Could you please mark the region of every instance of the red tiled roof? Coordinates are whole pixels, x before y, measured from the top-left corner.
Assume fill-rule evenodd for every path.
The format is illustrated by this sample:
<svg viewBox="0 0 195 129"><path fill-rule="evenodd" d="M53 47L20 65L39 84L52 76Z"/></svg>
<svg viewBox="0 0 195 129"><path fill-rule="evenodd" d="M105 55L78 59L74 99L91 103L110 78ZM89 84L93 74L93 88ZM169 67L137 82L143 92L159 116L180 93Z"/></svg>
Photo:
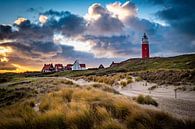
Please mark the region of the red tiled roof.
<svg viewBox="0 0 195 129"><path fill-rule="evenodd" d="M63 65L61 64L55 64L55 67L63 67Z"/></svg>
<svg viewBox="0 0 195 129"><path fill-rule="evenodd" d="M67 67L73 66L73 64L67 64Z"/></svg>
<svg viewBox="0 0 195 129"><path fill-rule="evenodd" d="M45 70L50 70L54 68L53 65L54 64L44 64L43 69L42 67L42 71Z"/></svg>
<svg viewBox="0 0 195 129"><path fill-rule="evenodd" d="M59 71L62 70L63 70L63 65L61 64L55 64L55 69Z"/></svg>
<svg viewBox="0 0 195 129"><path fill-rule="evenodd" d="M86 67L86 65L84 64L80 64L80 67Z"/></svg>

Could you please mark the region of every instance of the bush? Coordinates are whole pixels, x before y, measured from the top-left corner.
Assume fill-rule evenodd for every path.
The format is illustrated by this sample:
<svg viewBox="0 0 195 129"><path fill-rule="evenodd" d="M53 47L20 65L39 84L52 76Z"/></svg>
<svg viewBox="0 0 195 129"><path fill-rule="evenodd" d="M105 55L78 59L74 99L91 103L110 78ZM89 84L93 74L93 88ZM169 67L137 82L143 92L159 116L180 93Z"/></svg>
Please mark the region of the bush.
<svg viewBox="0 0 195 129"><path fill-rule="evenodd" d="M132 78L130 79L131 78L127 79L127 84L129 84L133 82Z"/></svg>
<svg viewBox="0 0 195 129"><path fill-rule="evenodd" d="M122 81L119 83L123 86L121 87L126 87L127 86L127 82L126 81Z"/></svg>
<svg viewBox="0 0 195 129"><path fill-rule="evenodd" d="M151 91L157 88L159 86L155 85L147 89L150 90L151 90Z"/></svg>
<svg viewBox="0 0 195 129"><path fill-rule="evenodd" d="M142 104L153 105L157 107L158 105L158 103L151 97L147 95L148 96L139 95L136 100L138 103Z"/></svg>
<svg viewBox="0 0 195 129"><path fill-rule="evenodd" d="M144 80L140 77L137 77L136 76L135 81L141 81Z"/></svg>

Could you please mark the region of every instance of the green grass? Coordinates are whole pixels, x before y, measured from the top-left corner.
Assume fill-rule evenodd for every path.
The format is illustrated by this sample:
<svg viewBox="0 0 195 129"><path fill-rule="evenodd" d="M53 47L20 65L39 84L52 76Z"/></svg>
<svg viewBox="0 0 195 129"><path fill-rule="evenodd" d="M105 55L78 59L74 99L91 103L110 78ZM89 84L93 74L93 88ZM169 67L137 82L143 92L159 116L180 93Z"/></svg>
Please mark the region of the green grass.
<svg viewBox="0 0 195 129"><path fill-rule="evenodd" d="M158 85L167 84L177 85L188 84L195 84L195 54L190 54L192 55L183 55L172 57L156 57L147 59L143 59L139 58L131 59L121 62L120 61L120 65L112 67L105 68L103 69L94 70L74 71L66 71L57 73L42 75L45 76L62 76L71 77L92 76L102 76L115 74L126 73L130 73L134 75L139 77L135 80L137 81L146 80L152 82L160 84ZM118 79L116 78L126 78L124 77L128 75L123 74L122 75L116 76L115 77L117 81ZM112 85L114 81L115 80L113 80L105 82L108 84L108 83ZM103 83L103 80L98 81Z"/></svg>

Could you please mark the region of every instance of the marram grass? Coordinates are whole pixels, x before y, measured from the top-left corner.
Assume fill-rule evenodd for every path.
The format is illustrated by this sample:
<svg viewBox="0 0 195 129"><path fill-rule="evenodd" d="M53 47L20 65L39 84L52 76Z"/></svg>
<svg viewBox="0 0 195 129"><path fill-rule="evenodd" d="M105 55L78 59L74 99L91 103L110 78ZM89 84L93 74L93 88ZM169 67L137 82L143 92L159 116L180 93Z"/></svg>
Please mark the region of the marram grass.
<svg viewBox="0 0 195 129"><path fill-rule="evenodd" d="M93 88L78 88L65 88L59 91L50 93L42 97L39 101L39 111L35 111L33 106L32 101L29 101L13 105L6 108L1 108L0 113L0 129L193 129L195 126L195 121L177 119L163 112L150 110L141 108L132 100L120 95L107 92Z"/></svg>

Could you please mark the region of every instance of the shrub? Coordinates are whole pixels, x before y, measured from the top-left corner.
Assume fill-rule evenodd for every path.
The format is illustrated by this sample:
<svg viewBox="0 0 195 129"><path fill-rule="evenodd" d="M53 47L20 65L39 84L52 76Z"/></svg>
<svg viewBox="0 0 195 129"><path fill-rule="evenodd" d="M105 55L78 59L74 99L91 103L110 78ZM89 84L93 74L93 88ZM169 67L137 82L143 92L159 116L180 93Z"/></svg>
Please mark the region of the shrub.
<svg viewBox="0 0 195 129"><path fill-rule="evenodd" d="M133 82L132 78L128 78L127 80L127 84L129 84Z"/></svg>
<svg viewBox="0 0 195 129"><path fill-rule="evenodd" d="M141 81L144 80L140 77L137 77L136 76L135 81Z"/></svg>
<svg viewBox="0 0 195 129"><path fill-rule="evenodd" d="M174 90L177 90L186 91L186 87L184 85L183 87L179 87Z"/></svg>
<svg viewBox="0 0 195 129"><path fill-rule="evenodd" d="M123 86L121 87L126 87L127 86L127 82L126 81L122 81L119 83Z"/></svg>
<svg viewBox="0 0 195 129"><path fill-rule="evenodd" d="M159 86L155 85L147 89L150 90L151 90L151 91L157 88Z"/></svg>
<svg viewBox="0 0 195 129"><path fill-rule="evenodd" d="M137 102L141 104L153 105L157 107L158 105L158 103L151 97L147 95L148 96L139 95L136 99Z"/></svg>

